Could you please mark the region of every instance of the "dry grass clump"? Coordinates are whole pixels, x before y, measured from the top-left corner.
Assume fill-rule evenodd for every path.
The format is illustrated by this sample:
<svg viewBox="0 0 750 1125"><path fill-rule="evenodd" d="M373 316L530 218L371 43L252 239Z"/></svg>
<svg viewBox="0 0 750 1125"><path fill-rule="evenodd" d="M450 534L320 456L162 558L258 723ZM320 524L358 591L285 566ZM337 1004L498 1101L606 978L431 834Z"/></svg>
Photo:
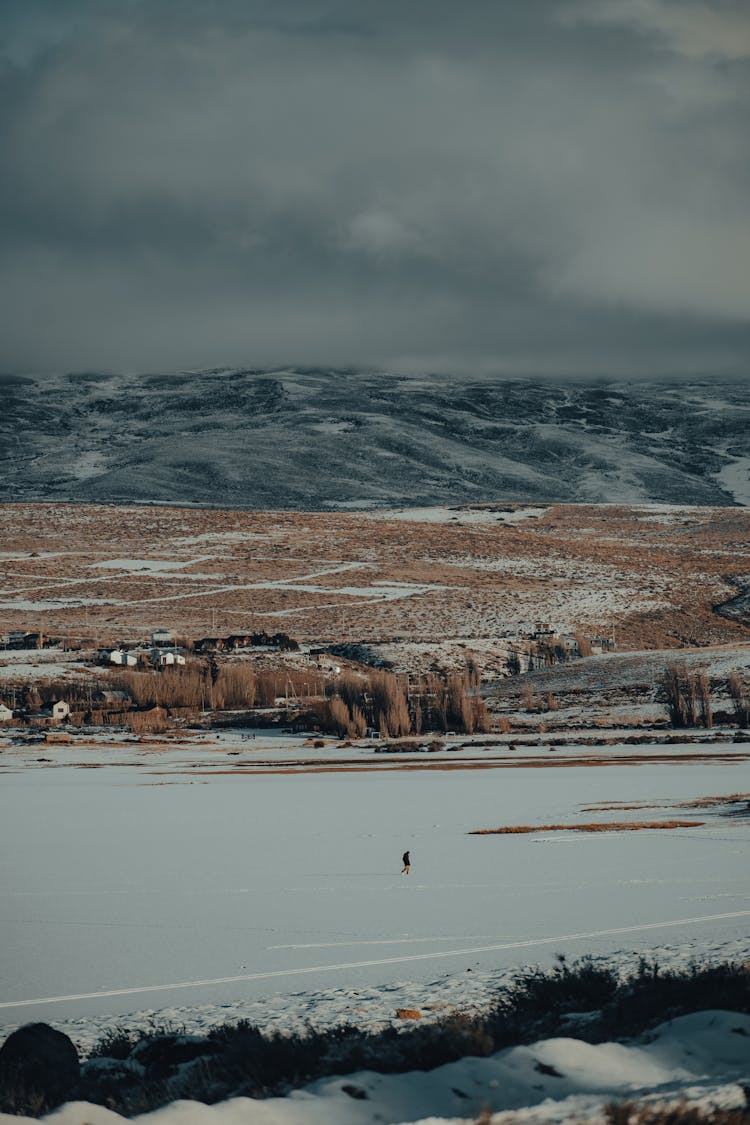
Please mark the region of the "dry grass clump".
<svg viewBox="0 0 750 1125"><path fill-rule="evenodd" d="M707 808L720 806L730 804L737 804L750 802L750 794L737 793L732 795L724 796L703 797L689 802L685 802L684 807L693 808Z"/></svg>
<svg viewBox="0 0 750 1125"><path fill-rule="evenodd" d="M652 1105L645 1105L630 1101L609 1104L604 1107L604 1114L607 1125L747 1125L750 1120L750 1104L745 1093L746 1101L745 1106L728 1109L718 1107L707 1109L697 1106L692 1106L685 1102L669 1103L662 1102Z"/></svg>
<svg viewBox="0 0 750 1125"><path fill-rule="evenodd" d="M558 824L535 826L530 825L514 826L508 826L492 829L473 830L467 834L474 835L507 834L527 834L541 832L605 832L687 828L703 826L705 822L696 820L670 820L668 821L614 822L596 822L572 825Z"/></svg>
<svg viewBox="0 0 750 1125"><path fill-rule="evenodd" d="M641 803L623 804L616 803L616 804L599 804L585 807L580 811L587 812L626 811L636 811L645 809L664 808L669 806L662 804Z"/></svg>
<svg viewBox="0 0 750 1125"><path fill-rule="evenodd" d="M157 706L151 709L142 711L130 711L123 714L120 720L127 727L134 732L164 733L170 728L168 712L164 708Z"/></svg>

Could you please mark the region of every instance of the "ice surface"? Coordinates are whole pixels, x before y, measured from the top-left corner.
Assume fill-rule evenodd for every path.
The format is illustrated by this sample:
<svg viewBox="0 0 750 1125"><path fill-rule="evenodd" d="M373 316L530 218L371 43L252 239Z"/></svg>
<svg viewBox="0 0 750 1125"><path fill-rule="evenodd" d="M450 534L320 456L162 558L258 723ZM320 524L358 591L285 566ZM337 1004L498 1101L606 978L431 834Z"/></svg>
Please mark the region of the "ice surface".
<svg viewBox="0 0 750 1125"><path fill-rule="evenodd" d="M106 1014L114 1019L141 1008L248 1000L282 990L382 985L406 975L423 982L447 971L499 969L530 961L549 963L556 954L609 953L686 940L696 951L746 934L749 913L747 821L701 814L705 827L605 835L469 837L469 830L506 824L575 822L582 804L650 801L667 803L748 789L745 760L718 763L675 760L598 768L586 763L548 770L526 763L498 770L277 773L231 772L236 759L217 754L213 769L170 764L168 751L132 750L133 763L92 768L101 756L45 747L43 756L80 764L47 766L4 751L0 809L0 962L2 1017L7 1022ZM400 876L400 855L407 846L412 851L412 876Z"/></svg>

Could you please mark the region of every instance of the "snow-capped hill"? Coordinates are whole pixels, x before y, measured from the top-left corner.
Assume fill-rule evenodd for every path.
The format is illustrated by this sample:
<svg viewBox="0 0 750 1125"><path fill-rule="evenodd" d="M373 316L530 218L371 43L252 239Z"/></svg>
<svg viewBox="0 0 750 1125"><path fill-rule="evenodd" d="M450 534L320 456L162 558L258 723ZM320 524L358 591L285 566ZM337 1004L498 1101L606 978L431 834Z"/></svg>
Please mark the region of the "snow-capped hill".
<svg viewBox="0 0 750 1125"><path fill-rule="evenodd" d="M4 500L159 501L239 507L308 509L390 507L488 501L750 504L750 390L744 382L642 383L482 380L318 370L214 370L179 374L1 376L0 461Z"/></svg>

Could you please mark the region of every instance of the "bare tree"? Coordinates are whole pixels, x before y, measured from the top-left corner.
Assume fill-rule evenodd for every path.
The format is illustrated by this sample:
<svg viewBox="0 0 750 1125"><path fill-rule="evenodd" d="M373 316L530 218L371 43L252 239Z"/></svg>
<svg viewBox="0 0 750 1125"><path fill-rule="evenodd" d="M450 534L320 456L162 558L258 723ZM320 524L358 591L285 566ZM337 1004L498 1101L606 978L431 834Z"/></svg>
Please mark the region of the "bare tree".
<svg viewBox="0 0 750 1125"><path fill-rule="evenodd" d="M733 705L738 726L747 727L750 723L750 688L738 671L733 671L729 677L727 686Z"/></svg>
<svg viewBox="0 0 750 1125"><path fill-rule="evenodd" d="M712 727L712 711L709 679L705 672L691 672L685 664L671 663L666 669L660 681L661 692L672 726L678 728L686 728L699 726Z"/></svg>

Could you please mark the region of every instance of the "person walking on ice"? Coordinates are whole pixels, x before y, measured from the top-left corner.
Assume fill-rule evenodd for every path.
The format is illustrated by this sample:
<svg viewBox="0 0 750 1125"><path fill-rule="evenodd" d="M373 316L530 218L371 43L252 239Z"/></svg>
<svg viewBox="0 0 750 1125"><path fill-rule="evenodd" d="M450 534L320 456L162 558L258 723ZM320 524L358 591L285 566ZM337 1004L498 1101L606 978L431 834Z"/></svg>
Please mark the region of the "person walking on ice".
<svg viewBox="0 0 750 1125"><path fill-rule="evenodd" d="M402 859L403 865L402 874L410 874L410 855L408 850L404 852Z"/></svg>

